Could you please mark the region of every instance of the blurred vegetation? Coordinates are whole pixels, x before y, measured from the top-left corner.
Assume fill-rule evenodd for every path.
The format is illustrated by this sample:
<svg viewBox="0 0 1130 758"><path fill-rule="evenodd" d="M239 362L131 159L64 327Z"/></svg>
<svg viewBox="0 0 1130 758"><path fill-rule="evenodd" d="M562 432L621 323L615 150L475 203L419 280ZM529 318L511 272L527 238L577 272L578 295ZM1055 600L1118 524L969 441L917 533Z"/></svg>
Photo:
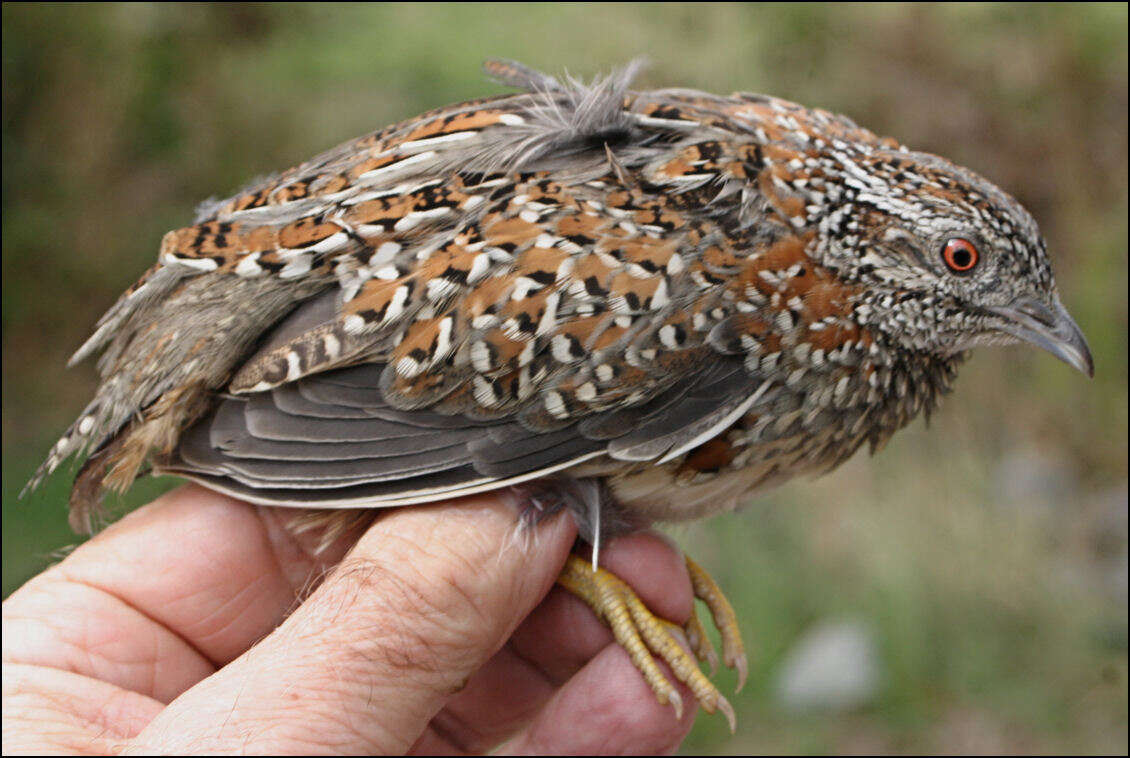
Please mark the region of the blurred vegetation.
<svg viewBox="0 0 1130 758"><path fill-rule="evenodd" d="M442 104L500 91L478 73L484 57L510 57L547 70L591 75L642 54L652 62L640 85L764 92L848 114L866 126L978 170L1017 196L1040 221L1054 258L1063 298L1091 341L1098 373L1090 383L1045 354L1020 347L977 353L928 431L920 420L873 459L862 454L831 476L769 492L740 514L674 530L684 547L711 568L734 600L754 656L750 685L737 697L739 735L730 738L721 718L700 717L687 752L1126 753L1127 740L1127 5L504 5L58 5L3 5L3 586L5 596L75 539L65 526L66 473L22 502L15 496L58 435L83 407L95 386L93 367L64 370L65 361L113 299L153 260L162 232L189 222L196 203L367 131ZM862 619L875 629L883 663L883 687L870 706L845 713L796 715L777 707L773 688L783 654L815 622L844 617ZM171 483L149 481L126 497L123 508L143 502Z"/></svg>

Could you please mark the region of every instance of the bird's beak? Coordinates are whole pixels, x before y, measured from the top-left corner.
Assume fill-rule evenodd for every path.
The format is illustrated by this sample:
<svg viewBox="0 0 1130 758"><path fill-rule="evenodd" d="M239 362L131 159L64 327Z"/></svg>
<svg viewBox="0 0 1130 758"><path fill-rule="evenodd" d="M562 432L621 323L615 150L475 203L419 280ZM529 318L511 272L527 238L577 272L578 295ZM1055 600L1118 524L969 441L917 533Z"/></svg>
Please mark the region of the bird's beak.
<svg viewBox="0 0 1130 758"><path fill-rule="evenodd" d="M1092 378L1094 369L1092 356L1084 336L1078 326L1061 303L1055 298L1051 307L1033 299L1024 298L1008 306L988 308L989 311L1005 319L1005 323L997 328L1043 349Z"/></svg>

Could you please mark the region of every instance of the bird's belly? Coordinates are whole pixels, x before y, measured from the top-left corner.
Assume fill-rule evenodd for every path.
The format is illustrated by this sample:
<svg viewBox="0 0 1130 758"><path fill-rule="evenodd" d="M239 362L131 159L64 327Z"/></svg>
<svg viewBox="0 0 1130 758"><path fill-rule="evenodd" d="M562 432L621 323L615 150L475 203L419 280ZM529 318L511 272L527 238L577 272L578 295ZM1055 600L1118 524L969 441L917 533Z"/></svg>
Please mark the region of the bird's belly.
<svg viewBox="0 0 1130 758"><path fill-rule="evenodd" d="M641 465L610 471L605 464L597 463L590 472L579 470L575 474L606 476L617 503L644 523L686 521L734 510L747 503L750 495L767 490L801 474L817 474L827 472L848 458L858 448L863 438L846 435L842 429L831 427L820 432L800 434L759 444L738 445L722 466L706 470L695 466L702 459L693 450L680 460L664 465Z"/></svg>
<svg viewBox="0 0 1130 758"><path fill-rule="evenodd" d="M611 478L610 485L617 502L634 516L649 522L673 522L686 521L734 510L744 501L744 497L761 488L764 468L751 468L722 472L700 482L680 482L673 471L659 466L637 472Z"/></svg>

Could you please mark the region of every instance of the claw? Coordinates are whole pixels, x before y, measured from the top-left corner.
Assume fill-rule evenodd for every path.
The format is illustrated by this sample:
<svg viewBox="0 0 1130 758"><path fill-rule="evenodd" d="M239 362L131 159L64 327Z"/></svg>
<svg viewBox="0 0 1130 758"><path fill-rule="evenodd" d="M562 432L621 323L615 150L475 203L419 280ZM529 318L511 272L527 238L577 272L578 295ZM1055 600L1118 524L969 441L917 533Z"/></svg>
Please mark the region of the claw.
<svg viewBox="0 0 1130 758"><path fill-rule="evenodd" d="M736 670L738 677L738 681L735 690L735 694L740 693L747 680L748 670L747 656L743 653L733 660L727 659L726 663L727 666Z"/></svg>
<svg viewBox="0 0 1130 758"><path fill-rule="evenodd" d="M737 622L737 618L732 606L713 579L704 569L689 557L684 557L696 598L702 600L711 612L716 627L722 637L723 659L726 666L736 670L738 677L738 682L735 692L740 692L746 682L748 674L748 663Z"/></svg>
<svg viewBox="0 0 1130 758"><path fill-rule="evenodd" d="M672 689L668 696L670 705L674 708L677 720L681 720L683 713L683 702L681 697L676 690Z"/></svg>
<svg viewBox="0 0 1130 758"><path fill-rule="evenodd" d="M608 571L596 568L580 557L571 554L557 582L585 601L611 629L618 643L624 648L655 694L661 704L670 704L679 719L683 713L683 701L677 690L657 664L656 658L663 660L677 679L689 688L705 712L712 713L719 711L726 717L732 732L736 729L736 717L732 706L699 668L698 661L708 662L713 669L717 666L718 658L697 616L692 616L684 628L654 615L627 584ZM723 631L724 654L727 665L737 665L743 683L746 665L739 638L737 642L738 657L731 638L736 632L736 622L732 622L735 630L729 636ZM718 619L714 598L711 594L705 601ZM684 631L693 656L684 647ZM702 598L696 582L696 595ZM707 575L710 586L717 589Z"/></svg>
<svg viewBox="0 0 1130 758"><path fill-rule="evenodd" d="M731 733L736 734L736 714L731 704L722 696L720 696L717 705L717 709L723 713L727 720Z"/></svg>

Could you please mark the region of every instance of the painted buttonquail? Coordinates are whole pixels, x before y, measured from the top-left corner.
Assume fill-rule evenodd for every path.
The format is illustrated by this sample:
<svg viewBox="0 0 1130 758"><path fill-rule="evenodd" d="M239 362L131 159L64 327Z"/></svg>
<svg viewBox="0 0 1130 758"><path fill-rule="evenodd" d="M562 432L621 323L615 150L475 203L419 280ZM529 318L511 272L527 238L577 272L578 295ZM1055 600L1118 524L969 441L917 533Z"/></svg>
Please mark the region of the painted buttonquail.
<svg viewBox="0 0 1130 758"><path fill-rule="evenodd" d="M515 485L541 507L569 507L592 545L656 521L681 521L733 509L751 492L805 472L828 472L866 443L874 450L947 391L967 348L1027 340L1091 375L1093 362L1082 334L1060 302L1043 241L1032 218L1015 200L973 172L862 129L844 117L760 95L628 89L634 66L588 85L539 73L512 62L489 62L487 72L523 93L459 103L380 130L200 208L194 224L165 235L157 263L110 308L71 363L101 352L97 395L50 453L33 485L69 456L93 450L77 477L71 500L73 525L87 529L104 488L125 489L146 464L257 504L331 509L345 521L359 509L414 504ZM651 656L663 657L709 711L730 707L672 636L619 579L575 556L559 579L604 617L661 699L680 708L678 696ZM688 560L693 583L722 631L725 661L744 673L745 660L732 609L705 572ZM701 626L693 619L686 629L696 656L713 658Z"/></svg>

